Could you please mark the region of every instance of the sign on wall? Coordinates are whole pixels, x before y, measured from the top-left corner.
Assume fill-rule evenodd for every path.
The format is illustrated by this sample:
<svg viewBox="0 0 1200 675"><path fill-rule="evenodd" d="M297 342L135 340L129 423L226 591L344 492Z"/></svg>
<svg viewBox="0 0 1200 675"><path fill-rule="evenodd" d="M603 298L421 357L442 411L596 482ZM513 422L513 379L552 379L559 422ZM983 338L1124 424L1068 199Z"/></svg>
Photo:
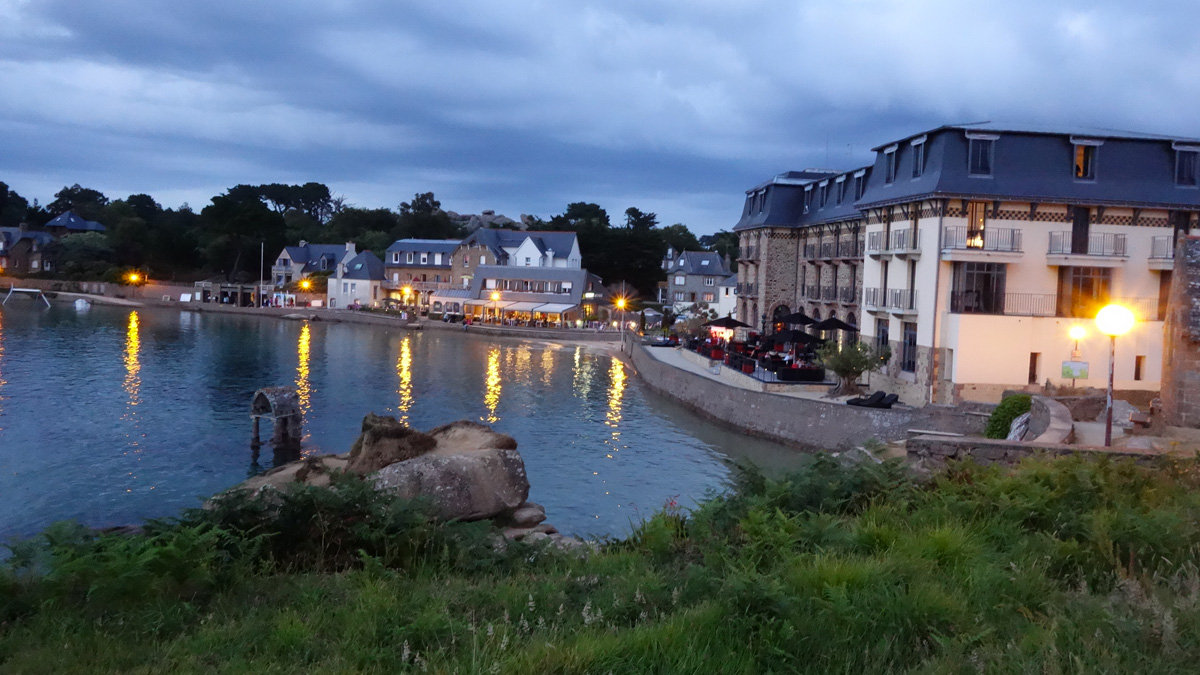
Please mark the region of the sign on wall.
<svg viewBox="0 0 1200 675"><path fill-rule="evenodd" d="M1081 361L1064 361L1062 364L1062 378L1067 379L1088 379L1089 375L1089 363Z"/></svg>

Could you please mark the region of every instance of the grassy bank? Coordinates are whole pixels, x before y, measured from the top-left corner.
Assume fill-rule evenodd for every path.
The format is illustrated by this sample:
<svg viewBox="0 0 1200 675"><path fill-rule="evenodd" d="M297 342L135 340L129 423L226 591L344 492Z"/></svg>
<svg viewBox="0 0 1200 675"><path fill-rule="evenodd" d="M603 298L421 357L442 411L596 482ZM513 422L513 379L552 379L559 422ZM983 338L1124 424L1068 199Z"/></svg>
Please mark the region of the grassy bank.
<svg viewBox="0 0 1200 675"><path fill-rule="evenodd" d="M585 558L515 544L496 553L484 525L431 523L418 505L390 501L353 482L291 494L270 514L254 503L231 502L214 512L189 514L178 522L154 524L145 537L99 537L61 526L18 548L0 583L0 671L26 673L164 672L755 673L977 673L1175 673L1194 670L1200 659L1200 492L1200 464L1193 461L1151 469L1106 462L1027 463L1013 473L962 465L934 483L915 483L895 464L843 469L819 458L784 481L744 474L732 495L714 498L694 513L661 512L630 537Z"/></svg>

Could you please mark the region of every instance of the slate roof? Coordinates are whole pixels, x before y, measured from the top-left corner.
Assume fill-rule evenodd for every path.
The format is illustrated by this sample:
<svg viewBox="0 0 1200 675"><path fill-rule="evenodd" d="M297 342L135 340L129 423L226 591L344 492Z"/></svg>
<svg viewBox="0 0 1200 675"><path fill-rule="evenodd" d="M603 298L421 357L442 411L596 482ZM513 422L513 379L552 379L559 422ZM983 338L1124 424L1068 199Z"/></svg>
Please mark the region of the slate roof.
<svg viewBox="0 0 1200 675"><path fill-rule="evenodd" d="M345 245L306 244L302 246L285 246L284 251L294 263L303 263L305 272L320 271L320 263L321 258L326 258L326 270L333 270L336 265L346 253Z"/></svg>
<svg viewBox="0 0 1200 675"><path fill-rule="evenodd" d="M382 261L370 251L365 251L352 258L346 265L346 270L341 279L383 281L386 277Z"/></svg>
<svg viewBox="0 0 1200 675"><path fill-rule="evenodd" d="M408 239L402 239L396 241L386 249L388 253L398 252L431 253L438 253L451 254L461 244L462 240L409 239Z"/></svg>
<svg viewBox="0 0 1200 675"><path fill-rule="evenodd" d="M563 294L537 293L526 293L514 291L501 291L503 301L511 302L530 301L555 302L566 304L577 304L581 302L583 293L588 284L590 274L584 268L520 267L495 265L481 265L476 268L471 287L471 297L483 300L490 291L484 288L484 279L515 279L545 281L568 281L572 283L571 293Z"/></svg>
<svg viewBox="0 0 1200 675"><path fill-rule="evenodd" d="M55 227L62 227L70 231L77 232L84 232L88 231L105 232L105 226L98 222L85 220L70 210L60 214L46 224L46 228Z"/></svg>
<svg viewBox="0 0 1200 675"><path fill-rule="evenodd" d="M41 247L48 244L55 239L50 233L41 231L22 231L18 228L12 227L10 228L0 228L0 251L5 251L24 239L32 240Z"/></svg>
<svg viewBox="0 0 1200 675"><path fill-rule="evenodd" d="M539 251L544 253L548 250L554 250L556 258L565 257L571 252L576 240L576 233L556 231L519 231L502 229L480 228L461 242L466 245L474 244L488 247L498 259L505 257L504 248L517 248L527 239L532 238Z"/></svg>
<svg viewBox="0 0 1200 675"><path fill-rule="evenodd" d="M733 272L726 266L722 256L715 252L686 251L675 255L668 270L668 274L680 273L687 274L700 274L708 276L716 276L727 277Z"/></svg>

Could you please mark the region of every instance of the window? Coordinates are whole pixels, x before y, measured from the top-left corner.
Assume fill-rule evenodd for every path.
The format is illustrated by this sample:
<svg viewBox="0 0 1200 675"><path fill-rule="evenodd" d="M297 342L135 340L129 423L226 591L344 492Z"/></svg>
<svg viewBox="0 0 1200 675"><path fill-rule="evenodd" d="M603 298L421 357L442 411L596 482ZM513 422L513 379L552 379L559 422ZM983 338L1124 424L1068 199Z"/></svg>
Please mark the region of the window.
<svg viewBox="0 0 1200 675"><path fill-rule="evenodd" d="M392 263L395 264L399 264L400 260L400 253L398 252L393 252L392 255Z"/></svg>
<svg viewBox="0 0 1200 675"><path fill-rule="evenodd" d="M1200 151L1196 150L1177 149L1176 156L1175 181L1177 185L1184 186L1198 186L1198 157L1200 157Z"/></svg>
<svg viewBox="0 0 1200 675"><path fill-rule="evenodd" d="M435 254L434 255L434 262L433 264L437 265L441 265L442 263L442 255L441 253L437 253Z"/></svg>
<svg viewBox="0 0 1200 675"><path fill-rule="evenodd" d="M406 255L406 263L411 265L414 261L414 253L409 251Z"/></svg>
<svg viewBox="0 0 1200 675"><path fill-rule="evenodd" d="M682 302L684 299L684 293L681 291L676 291L674 294L674 300L677 302Z"/></svg>
<svg viewBox="0 0 1200 675"><path fill-rule="evenodd" d="M983 248L986 223L986 211L987 205L983 202L969 202L967 210L967 229L966 248Z"/></svg>
<svg viewBox="0 0 1200 675"><path fill-rule="evenodd" d="M703 302L713 302L715 299L715 294L710 292L706 292L708 293L703 293L702 298Z"/></svg>
<svg viewBox="0 0 1200 675"><path fill-rule="evenodd" d="M897 163L897 148L894 146L885 150L885 164L886 168L885 177L885 183L893 183L896 177Z"/></svg>
<svg viewBox="0 0 1200 675"><path fill-rule="evenodd" d="M527 266L531 266L531 257L526 256L524 260L524 265Z"/></svg>
<svg viewBox="0 0 1200 675"><path fill-rule="evenodd" d="M1041 353L1031 352L1030 355L1029 361L1028 384L1036 384L1039 380L1039 369Z"/></svg>
<svg viewBox="0 0 1200 675"><path fill-rule="evenodd" d="M1143 379L1145 362L1146 357L1142 355L1135 356L1134 373L1134 380L1139 381Z"/></svg>
<svg viewBox="0 0 1200 675"><path fill-rule="evenodd" d="M913 163L912 178L918 178L922 176L925 162L925 140L923 136L919 141L914 140L912 144L913 150Z"/></svg>
<svg viewBox="0 0 1200 675"><path fill-rule="evenodd" d="M846 190L846 183L844 175L842 178L837 181L837 203L840 204L844 201Z"/></svg>
<svg viewBox="0 0 1200 675"><path fill-rule="evenodd" d="M760 194L759 201L759 210L761 213L765 209L767 190L764 189Z"/></svg>
<svg viewBox="0 0 1200 675"><path fill-rule="evenodd" d="M348 282L343 282L342 285L342 293L345 294L349 292L349 286Z"/></svg>
<svg viewBox="0 0 1200 675"><path fill-rule="evenodd" d="M325 258L321 258L320 261L320 268L322 271L327 270L328 262L329 261Z"/></svg>
<svg viewBox="0 0 1200 675"><path fill-rule="evenodd" d="M889 336L890 320L877 318L876 321L875 331L876 335L875 340L875 350L882 356L890 347Z"/></svg>
<svg viewBox="0 0 1200 675"><path fill-rule="evenodd" d="M428 254L424 253L422 253L420 257L420 264L424 265L428 264Z"/></svg>
<svg viewBox="0 0 1200 675"><path fill-rule="evenodd" d="M481 265L485 265L486 263L486 255L480 255L479 260L479 264Z"/></svg>
<svg viewBox="0 0 1200 675"><path fill-rule="evenodd" d="M715 277L705 277L704 282L705 286L714 286L715 284Z"/></svg>
<svg viewBox="0 0 1200 675"><path fill-rule="evenodd" d="M804 201L803 212L807 214L810 210L813 197L813 190L811 185L805 188Z"/></svg>
<svg viewBox="0 0 1200 675"><path fill-rule="evenodd" d="M903 322L903 339L902 344L901 367L902 371L915 373L916 369L917 355L917 324L914 322Z"/></svg>
<svg viewBox="0 0 1200 675"><path fill-rule="evenodd" d="M1112 280L1112 270L1108 268L1084 267L1073 267L1065 266L1059 268L1059 290L1057 300L1057 316L1092 319L1101 307L1108 303L1111 296Z"/></svg>
<svg viewBox="0 0 1200 675"><path fill-rule="evenodd" d="M400 274L397 272L393 272L392 277L392 281L394 284L398 284L400 280Z"/></svg>
<svg viewBox="0 0 1200 675"><path fill-rule="evenodd" d="M1074 174L1076 179L1085 180L1095 180L1095 166L1096 146L1088 144L1076 144L1074 148Z"/></svg>
<svg viewBox="0 0 1200 675"><path fill-rule="evenodd" d="M686 281L686 277L683 275L677 275L674 279L674 284L678 286L685 285Z"/></svg>
<svg viewBox="0 0 1200 675"><path fill-rule="evenodd" d="M993 150L994 138L969 138L969 174L976 176L991 176L993 169Z"/></svg>
<svg viewBox="0 0 1200 675"><path fill-rule="evenodd" d="M350 286L350 290L351 294L353 294L357 292L357 290L356 286L357 286L356 282L351 282Z"/></svg>
<svg viewBox="0 0 1200 675"><path fill-rule="evenodd" d="M855 175L855 199L856 201L862 198L864 192L865 178L865 174L860 173Z"/></svg>
<svg viewBox="0 0 1200 675"><path fill-rule="evenodd" d="M828 182L825 182L820 185L820 208L824 208L826 206L828 199L829 186Z"/></svg>

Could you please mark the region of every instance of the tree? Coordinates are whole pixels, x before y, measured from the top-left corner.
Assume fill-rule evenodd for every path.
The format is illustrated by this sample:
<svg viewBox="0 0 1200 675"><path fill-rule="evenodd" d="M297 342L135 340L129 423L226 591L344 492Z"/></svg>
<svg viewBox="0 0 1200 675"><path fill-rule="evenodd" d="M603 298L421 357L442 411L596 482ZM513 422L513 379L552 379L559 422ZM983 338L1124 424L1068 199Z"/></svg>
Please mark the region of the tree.
<svg viewBox="0 0 1200 675"><path fill-rule="evenodd" d="M78 280L102 278L114 264L114 252L105 234L97 232L85 232L67 235L49 245L46 253L56 261L58 274L65 278Z"/></svg>
<svg viewBox="0 0 1200 675"><path fill-rule="evenodd" d="M886 349L882 353L866 343L858 342L840 347L837 342L830 340L816 350L819 361L839 378L838 384L827 394L828 398L849 395L857 395L863 393L856 381L862 374L879 370L888 359L890 355Z"/></svg>
<svg viewBox="0 0 1200 675"><path fill-rule="evenodd" d="M0 182L0 227L15 227L25 220L29 210L29 202L14 191L10 190L6 183Z"/></svg>
<svg viewBox="0 0 1200 675"><path fill-rule="evenodd" d="M546 225L550 230L579 232L583 230L607 230L610 226L609 216L603 208L594 203L575 202L569 203L566 210L563 214L553 217Z"/></svg>
<svg viewBox="0 0 1200 675"><path fill-rule="evenodd" d="M657 213L646 213L641 211L635 207L630 207L625 210L626 220L626 227L632 230L639 231L645 231L653 229L658 225Z"/></svg>
<svg viewBox="0 0 1200 675"><path fill-rule="evenodd" d="M445 212L440 209L441 205L432 192L414 194L413 202L401 202L399 212L399 226L395 238L417 238L442 239L461 238L464 234L461 228L453 222Z"/></svg>
<svg viewBox="0 0 1200 675"><path fill-rule="evenodd" d="M89 220L97 220L101 218L103 209L110 201L99 191L82 187L77 183L70 187L65 187L55 194L55 200L46 207L49 212L56 216L67 211L73 211L82 218Z"/></svg>
<svg viewBox="0 0 1200 675"><path fill-rule="evenodd" d="M683 223L678 223L664 227L659 230L664 240L665 244L676 252L691 251L699 251L704 250L704 248L694 234Z"/></svg>
<svg viewBox="0 0 1200 675"><path fill-rule="evenodd" d="M736 272L739 243L737 233L722 230L713 235L706 235L699 238L699 243L708 250L716 252L723 256L729 256L731 263L731 270Z"/></svg>
<svg viewBox="0 0 1200 675"><path fill-rule="evenodd" d="M244 260L257 259L260 251L260 243L273 252L280 250L286 241L286 226L283 217L266 206L252 186L235 186L225 194L212 197L212 203L200 213L203 224L202 242L210 267L225 271L228 279L237 280Z"/></svg>
<svg viewBox="0 0 1200 675"><path fill-rule="evenodd" d="M388 209L365 209L350 207L342 210L331 218L325 232L323 239L340 242L355 240L365 232L374 231L386 232L394 239L400 238L400 221L396 213Z"/></svg>

